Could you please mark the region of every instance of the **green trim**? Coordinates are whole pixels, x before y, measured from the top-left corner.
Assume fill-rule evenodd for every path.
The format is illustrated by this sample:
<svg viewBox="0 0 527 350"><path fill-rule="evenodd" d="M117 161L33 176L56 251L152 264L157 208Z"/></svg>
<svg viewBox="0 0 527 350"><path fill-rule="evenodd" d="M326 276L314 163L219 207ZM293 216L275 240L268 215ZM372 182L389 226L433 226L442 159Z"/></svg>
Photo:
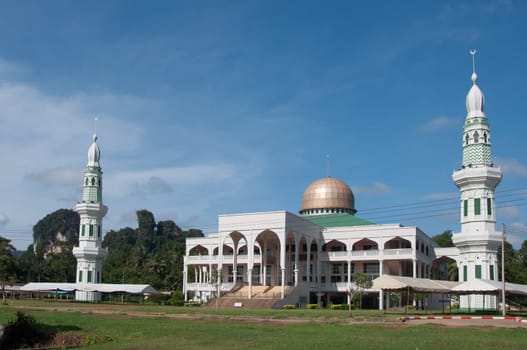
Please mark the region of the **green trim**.
<svg viewBox="0 0 527 350"><path fill-rule="evenodd" d="M464 200L463 205L464 206L463 211L465 217L468 216L468 200Z"/></svg>
<svg viewBox="0 0 527 350"><path fill-rule="evenodd" d="M475 278L477 279L481 279L482 275L482 266L480 265L476 265L475 268Z"/></svg>
<svg viewBox="0 0 527 350"><path fill-rule="evenodd" d="M476 215L480 215L481 213L481 199L479 198L475 198L474 201L474 214Z"/></svg>
<svg viewBox="0 0 527 350"><path fill-rule="evenodd" d="M468 267L469 266L465 265L463 267L463 280L466 282L468 279Z"/></svg>
<svg viewBox="0 0 527 350"><path fill-rule="evenodd" d="M487 198L487 213L490 217L492 214L492 200L491 198Z"/></svg>
<svg viewBox="0 0 527 350"><path fill-rule="evenodd" d="M490 265L489 268L489 274L490 280L494 280L494 265Z"/></svg>

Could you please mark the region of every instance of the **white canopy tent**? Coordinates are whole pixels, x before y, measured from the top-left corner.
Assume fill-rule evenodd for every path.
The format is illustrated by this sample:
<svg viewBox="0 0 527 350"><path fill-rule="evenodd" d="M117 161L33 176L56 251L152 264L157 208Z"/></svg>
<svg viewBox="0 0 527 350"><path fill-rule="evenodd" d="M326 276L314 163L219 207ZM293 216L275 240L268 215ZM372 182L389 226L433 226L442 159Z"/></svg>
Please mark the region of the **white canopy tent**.
<svg viewBox="0 0 527 350"><path fill-rule="evenodd" d="M442 280L436 280L388 275L383 275L373 280L372 289L393 290L403 290L410 289L417 292L428 292L449 293L453 288L459 284L459 282L446 281Z"/></svg>
<svg viewBox="0 0 527 350"><path fill-rule="evenodd" d="M52 292L61 291L65 292L82 291L92 292L113 293L145 294L158 293L154 288L147 284L91 284L69 283L42 283L32 282L25 285L20 288L21 291L44 292Z"/></svg>
<svg viewBox="0 0 527 350"><path fill-rule="evenodd" d="M470 281L464 282L459 284L452 289L452 293L465 294L476 294L480 293L491 294L498 294L502 287L502 282L496 281L477 279ZM506 293L510 294L514 294L527 295L527 285L517 284L505 282L505 287Z"/></svg>

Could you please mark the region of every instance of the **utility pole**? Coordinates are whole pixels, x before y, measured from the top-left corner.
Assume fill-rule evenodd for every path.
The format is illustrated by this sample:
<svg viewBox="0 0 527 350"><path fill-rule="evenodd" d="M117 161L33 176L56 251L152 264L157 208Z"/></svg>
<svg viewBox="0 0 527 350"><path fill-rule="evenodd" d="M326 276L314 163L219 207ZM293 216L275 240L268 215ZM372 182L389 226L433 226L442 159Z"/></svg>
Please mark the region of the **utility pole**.
<svg viewBox="0 0 527 350"><path fill-rule="evenodd" d="M506 317L506 307L505 286L505 224L502 224L502 254L501 258L502 262L501 265L502 285L502 292L501 290L502 298L502 315Z"/></svg>

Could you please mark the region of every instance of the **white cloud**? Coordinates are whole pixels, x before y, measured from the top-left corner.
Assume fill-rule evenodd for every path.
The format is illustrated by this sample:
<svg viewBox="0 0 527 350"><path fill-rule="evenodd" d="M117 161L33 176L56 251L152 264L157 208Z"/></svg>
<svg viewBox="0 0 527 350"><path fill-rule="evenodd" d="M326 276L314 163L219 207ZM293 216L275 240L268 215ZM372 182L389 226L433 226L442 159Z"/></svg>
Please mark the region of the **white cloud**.
<svg viewBox="0 0 527 350"><path fill-rule="evenodd" d="M498 217L502 217L506 219L517 219L521 217L521 213L520 209L516 206L512 205L506 205L499 208L497 208Z"/></svg>
<svg viewBox="0 0 527 350"><path fill-rule="evenodd" d="M377 194L388 193L392 191L391 187L385 184L378 182L376 182L370 186L365 187L357 186L352 187L352 191L356 194L360 193L363 194Z"/></svg>
<svg viewBox="0 0 527 350"><path fill-rule="evenodd" d="M527 239L527 224L516 222L506 226L506 240L510 243L515 247L519 247L523 242L523 241Z"/></svg>
<svg viewBox="0 0 527 350"><path fill-rule="evenodd" d="M460 125L460 121L456 118L450 118L442 116L433 119L418 128L419 131L428 132L432 132L455 127L459 125Z"/></svg>
<svg viewBox="0 0 527 350"><path fill-rule="evenodd" d="M510 175L514 175L527 176L527 166L523 164L518 160L513 158L494 157L495 164L499 165L502 169L505 174Z"/></svg>
<svg viewBox="0 0 527 350"><path fill-rule="evenodd" d="M30 173L25 175L25 179L29 181L33 181L39 184L44 185L80 185L82 180L82 171L78 170L68 169L54 169L50 170Z"/></svg>
<svg viewBox="0 0 527 350"><path fill-rule="evenodd" d="M8 216L4 213L0 212L0 225L4 225L8 223L10 220Z"/></svg>
<svg viewBox="0 0 527 350"><path fill-rule="evenodd" d="M443 193L430 193L423 196L424 199L431 200L442 200L455 199L459 198L459 192L445 192Z"/></svg>

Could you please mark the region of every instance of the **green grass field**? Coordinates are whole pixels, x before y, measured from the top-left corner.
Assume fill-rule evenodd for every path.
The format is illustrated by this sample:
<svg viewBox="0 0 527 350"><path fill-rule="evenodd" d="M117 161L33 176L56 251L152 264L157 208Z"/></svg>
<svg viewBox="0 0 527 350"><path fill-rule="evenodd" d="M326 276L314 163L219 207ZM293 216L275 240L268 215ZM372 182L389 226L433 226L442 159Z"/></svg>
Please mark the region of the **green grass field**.
<svg viewBox="0 0 527 350"><path fill-rule="evenodd" d="M61 333L79 334L85 336L86 349L246 349L250 347L256 349L348 349L352 348L363 349L527 349L527 328L498 328L490 327L468 328L455 328L429 324L407 325L395 322L350 325L345 322L347 313L324 310L299 310L221 311L198 309L130 305L103 315L89 312L90 305L77 305L78 311L36 310L37 306L56 307L54 303L24 305L23 311L35 317L37 321ZM6 324L20 309L20 303L0 307L0 324ZM190 319L170 318L160 314L185 313L190 311L201 315ZM288 322L271 322L269 318L285 320L290 317L299 318L312 318L317 320L302 323ZM380 317L372 313L359 314L360 319L372 319ZM138 316L126 315L128 311L139 311L150 315ZM76 309L74 304L68 304L68 308ZM239 316L247 317L240 320Z"/></svg>

